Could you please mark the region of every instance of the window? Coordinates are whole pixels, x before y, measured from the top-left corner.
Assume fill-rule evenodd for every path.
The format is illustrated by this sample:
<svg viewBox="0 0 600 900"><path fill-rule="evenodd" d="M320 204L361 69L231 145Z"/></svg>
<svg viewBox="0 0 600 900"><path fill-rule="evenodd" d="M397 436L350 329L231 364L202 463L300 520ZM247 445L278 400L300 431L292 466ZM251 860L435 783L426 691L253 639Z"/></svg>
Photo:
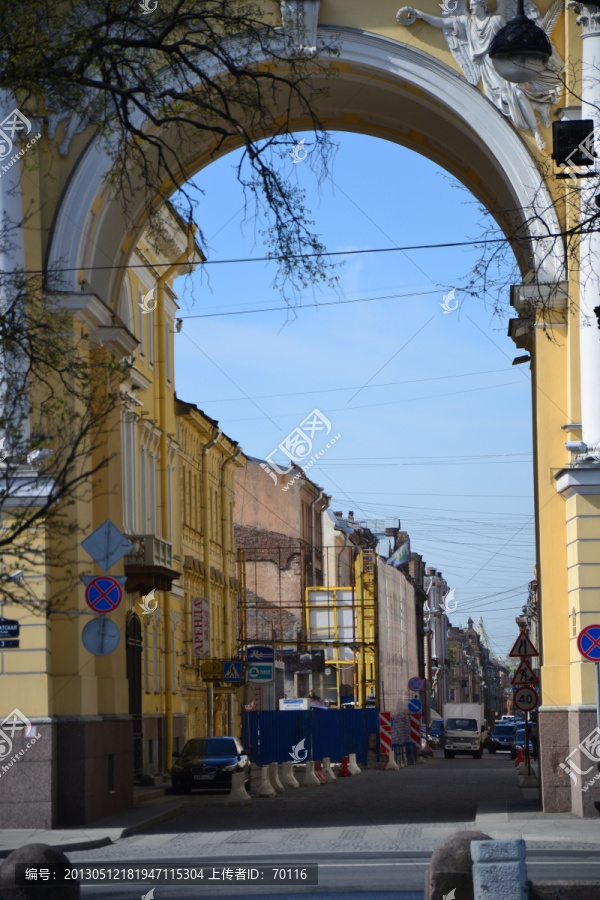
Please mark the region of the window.
<svg viewBox="0 0 600 900"><path fill-rule="evenodd" d="M168 465L167 474L168 511L168 520L169 534L164 536L166 540L173 541L174 530L173 523L173 494L172 490L173 480L173 467Z"/></svg>
<svg viewBox="0 0 600 900"><path fill-rule="evenodd" d="M176 653L175 649L176 631L176 625L174 624L172 628L171 641L172 652L171 653L171 683L172 687L171 689L173 694L177 693L176 664Z"/></svg>
<svg viewBox="0 0 600 900"><path fill-rule="evenodd" d="M147 477L146 452L144 448L140 448L140 518L141 532L145 534L147 530Z"/></svg>
<svg viewBox="0 0 600 900"><path fill-rule="evenodd" d="M154 456L149 453L148 462L148 501L147 534L156 534L156 460Z"/></svg>
<svg viewBox="0 0 600 900"><path fill-rule="evenodd" d="M166 318L165 327L165 360L166 380L170 385L172 381L171 363L172 365L171 352L171 333L173 329L173 322L168 318Z"/></svg>
<svg viewBox="0 0 600 900"><path fill-rule="evenodd" d="M151 313L145 316L148 322L148 361L151 366L154 362L154 351L153 328L153 316Z"/></svg>
<svg viewBox="0 0 600 900"><path fill-rule="evenodd" d="M155 621L153 629L153 691L157 694L159 689L158 682L158 625Z"/></svg>
<svg viewBox="0 0 600 900"><path fill-rule="evenodd" d="M125 532L136 533L137 529L136 500L137 491L136 486L136 427L134 414L128 410L124 410L121 421L122 449L123 501L123 523Z"/></svg>
<svg viewBox="0 0 600 900"><path fill-rule="evenodd" d="M141 303L143 295L143 288L138 284L137 295L138 300L137 307L137 335L139 342L138 350L140 357L143 357L145 353L144 328L144 321L145 317L142 312Z"/></svg>

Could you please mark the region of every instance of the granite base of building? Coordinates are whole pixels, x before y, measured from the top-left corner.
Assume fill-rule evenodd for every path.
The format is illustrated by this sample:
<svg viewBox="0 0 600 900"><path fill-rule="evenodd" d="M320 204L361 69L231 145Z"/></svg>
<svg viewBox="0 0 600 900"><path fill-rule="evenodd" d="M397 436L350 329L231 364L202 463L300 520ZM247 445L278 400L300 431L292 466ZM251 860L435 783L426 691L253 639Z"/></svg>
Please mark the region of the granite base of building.
<svg viewBox="0 0 600 900"><path fill-rule="evenodd" d="M133 730L131 717L119 716L60 717L42 720L31 719L37 733L29 737L22 731L14 733L9 755L0 760L0 828L27 828L44 829L80 826L132 807L133 803Z"/></svg>
<svg viewBox="0 0 600 900"><path fill-rule="evenodd" d="M567 708L541 708L539 715L540 767L542 804L544 813L572 813L577 816L597 818L599 814L593 802L600 802L600 776L597 747L592 740L597 728L596 709L590 706ZM596 759L592 759L585 753L585 741L591 734L592 741L587 751Z"/></svg>

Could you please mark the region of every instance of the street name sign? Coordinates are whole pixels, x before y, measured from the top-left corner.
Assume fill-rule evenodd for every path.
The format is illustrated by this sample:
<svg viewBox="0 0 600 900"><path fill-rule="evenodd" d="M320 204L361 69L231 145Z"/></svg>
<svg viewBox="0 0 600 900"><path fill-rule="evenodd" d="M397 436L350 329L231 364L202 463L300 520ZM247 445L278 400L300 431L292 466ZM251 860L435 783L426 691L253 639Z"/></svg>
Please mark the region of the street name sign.
<svg viewBox="0 0 600 900"><path fill-rule="evenodd" d="M520 687L514 695L514 703L517 708L524 712L530 712L536 708L538 704L538 696L536 691L528 686L526 687Z"/></svg>
<svg viewBox="0 0 600 900"><path fill-rule="evenodd" d="M577 645L580 653L589 661L596 662L600 662L600 624L593 624L585 627L579 634L577 640Z"/></svg>
<svg viewBox="0 0 600 900"><path fill-rule="evenodd" d="M528 634L522 629L514 645L509 654L509 657L531 657L539 655Z"/></svg>
<svg viewBox="0 0 600 900"><path fill-rule="evenodd" d="M539 683L538 679L526 659L522 659L511 681L511 684L516 685L531 685Z"/></svg>
<svg viewBox="0 0 600 900"><path fill-rule="evenodd" d="M273 670L274 668L273 663L263 663L259 664L253 664L248 666L248 681L251 683L265 683L273 681Z"/></svg>
<svg viewBox="0 0 600 900"><path fill-rule="evenodd" d="M13 649L20 647L19 641L20 625L18 621L1 617L0 620L0 649Z"/></svg>

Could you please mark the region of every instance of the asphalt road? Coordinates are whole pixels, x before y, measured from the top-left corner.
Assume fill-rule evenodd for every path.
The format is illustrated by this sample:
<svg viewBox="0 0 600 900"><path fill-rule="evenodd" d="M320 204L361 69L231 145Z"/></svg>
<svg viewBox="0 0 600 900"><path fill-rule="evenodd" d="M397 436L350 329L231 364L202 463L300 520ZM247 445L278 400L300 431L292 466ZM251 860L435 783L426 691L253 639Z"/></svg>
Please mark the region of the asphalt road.
<svg viewBox="0 0 600 900"><path fill-rule="evenodd" d="M318 885L274 887L260 882L227 882L222 886L205 881L191 885L169 885L149 880L145 884L84 886L81 895L86 900L139 900L154 888L147 900L174 900L180 898L267 897L272 900L298 894L309 900L338 895L351 900L422 900L425 870L435 845L451 830L444 823L466 827L475 820L478 803L499 804L509 812L530 814L533 823L541 808L535 798L526 800L518 787L513 764L506 754L486 755L480 760L464 757L446 761L438 750L435 759L401 772L364 771L360 776L317 788L288 791L273 799L259 799L244 808L225 807L223 794L200 793L180 798L183 809L174 817L141 834L128 837L111 846L67 854L74 865L182 867L186 865L219 866L295 866L312 863L319 864ZM600 879L600 854L596 848L527 850L528 877L534 881L551 878Z"/></svg>

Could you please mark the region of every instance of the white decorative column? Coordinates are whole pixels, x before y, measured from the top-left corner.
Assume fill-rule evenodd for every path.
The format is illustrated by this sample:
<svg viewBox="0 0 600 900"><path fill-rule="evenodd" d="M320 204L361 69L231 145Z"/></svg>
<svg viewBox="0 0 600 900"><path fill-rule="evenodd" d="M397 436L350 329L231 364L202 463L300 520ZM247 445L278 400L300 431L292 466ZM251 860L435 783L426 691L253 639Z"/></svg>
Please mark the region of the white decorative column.
<svg viewBox="0 0 600 900"><path fill-rule="evenodd" d="M594 309L600 305L600 234L595 231L581 236L579 251L580 279L579 277L581 397L582 439L587 448L586 454L600 459L600 331ZM594 120L594 151L600 158L600 5L589 5L578 2L570 2L567 7L576 10L578 24L582 25L582 118ZM599 192L597 178L580 180L581 221L599 212L595 199ZM595 168L599 172L599 160L595 159Z"/></svg>
<svg viewBox="0 0 600 900"><path fill-rule="evenodd" d="M320 0L280 0L283 29L286 36L293 44L296 52L311 56L317 52L317 31Z"/></svg>

